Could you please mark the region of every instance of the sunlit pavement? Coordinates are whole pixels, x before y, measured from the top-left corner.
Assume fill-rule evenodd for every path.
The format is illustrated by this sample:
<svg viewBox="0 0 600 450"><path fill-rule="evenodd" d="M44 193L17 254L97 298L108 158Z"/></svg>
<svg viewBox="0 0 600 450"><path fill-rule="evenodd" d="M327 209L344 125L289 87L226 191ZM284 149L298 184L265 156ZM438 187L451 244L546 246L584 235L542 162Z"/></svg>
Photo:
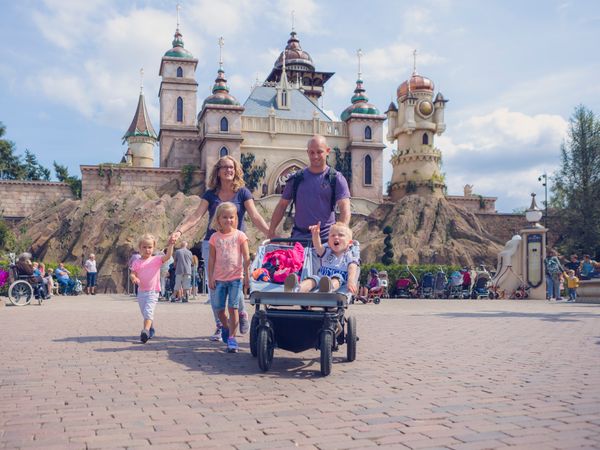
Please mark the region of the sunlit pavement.
<svg viewBox="0 0 600 450"><path fill-rule="evenodd" d="M141 318L135 299L120 294L55 298L40 306L0 307L0 327L3 339L0 372L0 448L154 448L177 449L181 448L250 449L303 448L324 449L381 447L396 448L496 449L501 448L544 449L600 448L600 305L557 303L530 301L385 300L379 305L352 305L349 313L357 316L359 337L357 360L345 363L345 345L335 354L331 376L320 377L319 352L290 353L276 349L271 371L263 374L249 351L247 335L240 339L240 354L224 353L224 344L207 340L214 329L210 308L201 297L189 303L159 303L156 313L156 338L144 345L139 342Z"/></svg>

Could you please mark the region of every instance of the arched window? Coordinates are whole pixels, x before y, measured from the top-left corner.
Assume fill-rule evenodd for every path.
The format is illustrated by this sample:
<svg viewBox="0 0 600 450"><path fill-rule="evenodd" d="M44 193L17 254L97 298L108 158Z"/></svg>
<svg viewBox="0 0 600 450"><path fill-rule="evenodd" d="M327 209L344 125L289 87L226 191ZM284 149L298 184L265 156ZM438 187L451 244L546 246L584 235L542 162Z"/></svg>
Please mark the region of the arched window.
<svg viewBox="0 0 600 450"><path fill-rule="evenodd" d="M227 132L228 130L228 119L225 117L223 117L220 122L220 131L223 132Z"/></svg>
<svg viewBox="0 0 600 450"><path fill-rule="evenodd" d="M281 106L287 106L287 91L285 90L283 90L281 94Z"/></svg>
<svg viewBox="0 0 600 450"><path fill-rule="evenodd" d="M427 145L429 144L429 140L428 135L427 133L424 133L422 137L422 143L423 145Z"/></svg>
<svg viewBox="0 0 600 450"><path fill-rule="evenodd" d="M182 67L178 67L177 69L177 73L176 76L179 77L183 77L183 71Z"/></svg>
<svg viewBox="0 0 600 450"><path fill-rule="evenodd" d="M226 147L222 147L220 150L220 157L223 157L228 155L228 149Z"/></svg>
<svg viewBox="0 0 600 450"><path fill-rule="evenodd" d="M366 140L371 140L372 138L372 130L370 126L366 126L364 132L365 141Z"/></svg>
<svg viewBox="0 0 600 450"><path fill-rule="evenodd" d="M177 122L183 122L183 99L180 97L178 97L177 100Z"/></svg>
<svg viewBox="0 0 600 450"><path fill-rule="evenodd" d="M364 164L364 184L367 185L372 185L372 160L369 154L365 157Z"/></svg>

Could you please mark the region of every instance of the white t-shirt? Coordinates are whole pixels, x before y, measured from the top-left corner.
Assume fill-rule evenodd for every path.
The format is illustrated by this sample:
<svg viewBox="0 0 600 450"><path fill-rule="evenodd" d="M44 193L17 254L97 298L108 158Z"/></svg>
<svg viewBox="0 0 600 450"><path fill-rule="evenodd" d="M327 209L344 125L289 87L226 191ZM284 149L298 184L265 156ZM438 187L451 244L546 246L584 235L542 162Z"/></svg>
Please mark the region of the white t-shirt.
<svg viewBox="0 0 600 450"><path fill-rule="evenodd" d="M335 275L340 277L342 283L346 283L348 276L348 268L351 263L360 264L358 258L351 253L353 252L349 249L339 257L336 256L328 245L329 244L324 244L325 251L320 259L321 259L321 266L317 275L331 277ZM316 250L314 250L316 255Z"/></svg>
<svg viewBox="0 0 600 450"><path fill-rule="evenodd" d="M84 265L84 266L87 272L90 273L96 273L97 271L96 264L96 260L87 259Z"/></svg>

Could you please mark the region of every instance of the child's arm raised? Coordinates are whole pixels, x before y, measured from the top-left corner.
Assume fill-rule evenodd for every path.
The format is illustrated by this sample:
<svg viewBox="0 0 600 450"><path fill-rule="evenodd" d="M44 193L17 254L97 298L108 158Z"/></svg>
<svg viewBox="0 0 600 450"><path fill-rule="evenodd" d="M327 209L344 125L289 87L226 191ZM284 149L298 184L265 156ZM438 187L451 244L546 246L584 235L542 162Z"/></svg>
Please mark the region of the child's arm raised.
<svg viewBox="0 0 600 450"><path fill-rule="evenodd" d="M167 251L165 255L163 255L162 260L163 263L167 262L172 256L173 254L175 240L173 236L172 235L169 239L167 247Z"/></svg>
<svg viewBox="0 0 600 450"><path fill-rule="evenodd" d="M309 230L311 231L312 236L313 248L314 246L316 252L319 257L323 256L325 250L321 242L320 233L320 222L321 224L320 220L317 224L309 226Z"/></svg>

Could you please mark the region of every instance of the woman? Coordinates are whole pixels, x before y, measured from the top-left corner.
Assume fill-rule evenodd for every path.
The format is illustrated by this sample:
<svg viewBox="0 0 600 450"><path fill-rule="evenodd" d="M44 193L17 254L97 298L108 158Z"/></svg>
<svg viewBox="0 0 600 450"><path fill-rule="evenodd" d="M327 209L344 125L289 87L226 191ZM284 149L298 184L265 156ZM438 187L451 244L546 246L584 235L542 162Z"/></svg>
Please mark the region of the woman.
<svg viewBox="0 0 600 450"><path fill-rule="evenodd" d="M221 202L231 202L236 205L238 213L238 229L245 231L244 215L247 211L253 224L266 236L270 228L257 210L251 193L245 186L243 175L240 164L230 156L225 156L220 158L213 168L208 181L208 189L204 194L197 209L178 226L172 236L174 239L178 239L201 220L208 210L209 215L207 231L202 244L202 255L204 259L205 278L208 278L206 272L208 265L209 246L208 242L211 236L215 231L210 226L217 207ZM218 318L214 302L216 298L213 291L209 289L209 296L216 324L216 331L209 339L216 341L221 340L221 324ZM245 309L243 300L239 307L240 331L243 334L247 332L249 327L248 314Z"/></svg>

